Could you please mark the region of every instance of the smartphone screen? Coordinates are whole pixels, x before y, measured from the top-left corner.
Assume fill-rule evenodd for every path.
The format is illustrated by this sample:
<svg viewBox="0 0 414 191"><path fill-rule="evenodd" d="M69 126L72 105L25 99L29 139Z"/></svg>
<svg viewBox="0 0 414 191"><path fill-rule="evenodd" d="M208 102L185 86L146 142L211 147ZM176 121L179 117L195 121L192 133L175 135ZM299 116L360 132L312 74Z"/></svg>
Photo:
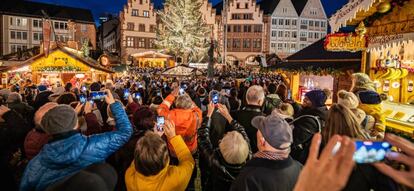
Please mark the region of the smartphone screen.
<svg viewBox="0 0 414 191"><path fill-rule="evenodd" d="M180 95L184 95L185 93L185 89L181 88L180 87L179 93Z"/></svg>
<svg viewBox="0 0 414 191"><path fill-rule="evenodd" d="M82 104L86 103L87 99L85 94L80 94L79 96L79 100Z"/></svg>
<svg viewBox="0 0 414 191"><path fill-rule="evenodd" d="M128 98L130 95L129 89L124 89L124 99L128 99Z"/></svg>
<svg viewBox="0 0 414 191"><path fill-rule="evenodd" d="M291 90L288 90L288 97L286 97L290 100L292 100L292 94Z"/></svg>
<svg viewBox="0 0 414 191"><path fill-rule="evenodd" d="M134 96L134 98L139 99L141 99L141 94L139 93L135 93Z"/></svg>
<svg viewBox="0 0 414 191"><path fill-rule="evenodd" d="M81 90L82 92L86 92L87 90L86 86L82 86Z"/></svg>
<svg viewBox="0 0 414 191"><path fill-rule="evenodd" d="M227 95L230 95L230 91L232 91L230 89L226 89L225 91Z"/></svg>
<svg viewBox="0 0 414 191"><path fill-rule="evenodd" d="M94 91L96 92L92 92L90 93L91 99L92 100L100 100L104 99L104 98L106 94L105 92L101 91Z"/></svg>
<svg viewBox="0 0 414 191"><path fill-rule="evenodd" d="M164 123L165 123L164 118L163 116L158 116L157 119L157 131L163 132L161 131L163 131L163 127Z"/></svg>
<svg viewBox="0 0 414 191"><path fill-rule="evenodd" d="M218 104L219 100L219 94L216 93L212 95L212 101L214 104Z"/></svg>
<svg viewBox="0 0 414 191"><path fill-rule="evenodd" d="M371 163L380 162L384 160L387 153L391 152L391 144L387 142L377 141L355 141L356 146L356 150L354 154L353 159L356 163Z"/></svg>

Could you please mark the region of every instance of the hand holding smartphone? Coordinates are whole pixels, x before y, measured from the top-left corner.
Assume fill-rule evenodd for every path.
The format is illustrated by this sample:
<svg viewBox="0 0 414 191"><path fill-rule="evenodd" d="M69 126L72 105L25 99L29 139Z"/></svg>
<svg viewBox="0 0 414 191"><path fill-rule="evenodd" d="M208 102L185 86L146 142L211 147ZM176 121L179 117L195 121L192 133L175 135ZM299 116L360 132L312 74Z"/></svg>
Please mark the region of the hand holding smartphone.
<svg viewBox="0 0 414 191"><path fill-rule="evenodd" d="M383 141L355 141L356 149L355 154L354 152L353 160L357 163L363 164L366 163L373 163L380 162L384 160L387 154L391 152L391 147L392 147L390 143Z"/></svg>
<svg viewBox="0 0 414 191"><path fill-rule="evenodd" d="M162 132L164 131L163 127L165 123L165 120L163 116L158 116L157 119L157 123L156 125L157 131Z"/></svg>
<svg viewBox="0 0 414 191"><path fill-rule="evenodd" d="M217 105L219 102L219 94L218 93L214 93L213 95L212 93L212 101L214 105Z"/></svg>

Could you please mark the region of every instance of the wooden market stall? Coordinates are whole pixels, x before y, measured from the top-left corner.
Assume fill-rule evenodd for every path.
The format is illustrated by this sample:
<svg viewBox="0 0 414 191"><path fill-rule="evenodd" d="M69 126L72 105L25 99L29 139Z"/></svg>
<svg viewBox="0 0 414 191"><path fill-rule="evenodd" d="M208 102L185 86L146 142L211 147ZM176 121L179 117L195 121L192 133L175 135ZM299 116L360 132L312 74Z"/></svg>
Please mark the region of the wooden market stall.
<svg viewBox="0 0 414 191"><path fill-rule="evenodd" d="M346 5L330 18L330 24L332 28L332 32L337 32L341 26L358 26L355 31L361 31L367 40L367 47L363 54L365 58L361 70L367 73L374 81L376 85L378 93L383 93L388 95L388 101L384 102L383 107L384 114L387 118L387 130L394 131L414 141L414 10L414 0L358 0L360 1L350 2Z"/></svg>
<svg viewBox="0 0 414 191"><path fill-rule="evenodd" d="M171 56L169 55L153 51L148 51L144 52L132 54L130 55L133 57L134 61L139 68L153 67L162 68L166 68L175 66L175 63Z"/></svg>
<svg viewBox="0 0 414 191"><path fill-rule="evenodd" d="M199 69L183 65L179 65L179 66L172 67L167 69L163 72L162 73L163 76L176 77L194 77L203 75L203 74Z"/></svg>
<svg viewBox="0 0 414 191"><path fill-rule="evenodd" d="M114 73L112 70L104 67L91 58L83 55L80 51L58 45L51 49L47 57L43 52L23 61L2 60L2 66L0 70L2 74L2 85L5 87L10 84L16 83L20 80L25 79L31 79L36 84L54 84L57 82L65 83L75 79L81 81L87 79L94 81L104 81L108 78L110 74Z"/></svg>
<svg viewBox="0 0 414 191"><path fill-rule="evenodd" d="M343 51L333 52L328 51L324 49L325 40L321 39L298 52L288 57L282 62L271 67L272 70L282 73L287 73L289 84L292 91L292 98L297 101L302 102L305 93L314 89L328 89L332 91L334 96L339 89L349 89L351 85L350 76L351 73L359 71L361 62L361 52L352 53ZM336 100L328 99L327 104L330 104Z"/></svg>

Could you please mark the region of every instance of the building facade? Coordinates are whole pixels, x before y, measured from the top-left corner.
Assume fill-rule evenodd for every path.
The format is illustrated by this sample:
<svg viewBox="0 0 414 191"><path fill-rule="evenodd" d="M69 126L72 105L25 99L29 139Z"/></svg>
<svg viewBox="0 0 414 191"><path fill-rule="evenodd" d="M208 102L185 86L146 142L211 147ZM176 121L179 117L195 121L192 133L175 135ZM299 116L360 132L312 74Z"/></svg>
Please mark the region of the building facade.
<svg viewBox="0 0 414 191"><path fill-rule="evenodd" d="M219 11L220 15L218 21L219 21L218 40L221 51L224 49L224 43L222 39L226 38L226 43L227 49L225 57L227 63L233 65L253 64L256 56L264 52L265 37L264 32L263 12L257 4L255 0L230 0L225 10L222 4L215 7L227 12L226 13ZM226 14L226 19L222 19L224 14ZM227 28L224 27L225 21L227 24ZM224 32L226 29L226 35Z"/></svg>
<svg viewBox="0 0 414 191"><path fill-rule="evenodd" d="M108 53L116 54L120 52L121 51L120 40L120 25L119 18L117 17L113 17L102 23L99 27L97 37L99 40L98 45L101 50L105 52L110 52Z"/></svg>
<svg viewBox="0 0 414 191"><path fill-rule="evenodd" d="M68 7L35 2L25 1L13 1L5 0L0 8L0 55L4 55L20 51L29 48L40 47L43 36L42 31L44 15L38 10L44 10L50 19L54 34L52 38L63 43L70 41L76 41L79 48L84 41L89 41L90 46L92 49L96 49L96 30L94 20L90 10Z"/></svg>
<svg viewBox="0 0 414 191"><path fill-rule="evenodd" d="M153 4L150 0L128 0L127 4L124 7L123 11L120 12L120 20L121 58L123 62L126 62L131 54L144 52L151 50L155 50L156 29L157 23L157 16L156 11Z"/></svg>
<svg viewBox="0 0 414 191"><path fill-rule="evenodd" d="M271 14L270 31L270 43L268 44L270 51L269 53L276 53L280 58L285 58L294 53L319 40L327 35L327 17L320 0L279 0L281 1L267 0L275 2L272 6L276 6Z"/></svg>

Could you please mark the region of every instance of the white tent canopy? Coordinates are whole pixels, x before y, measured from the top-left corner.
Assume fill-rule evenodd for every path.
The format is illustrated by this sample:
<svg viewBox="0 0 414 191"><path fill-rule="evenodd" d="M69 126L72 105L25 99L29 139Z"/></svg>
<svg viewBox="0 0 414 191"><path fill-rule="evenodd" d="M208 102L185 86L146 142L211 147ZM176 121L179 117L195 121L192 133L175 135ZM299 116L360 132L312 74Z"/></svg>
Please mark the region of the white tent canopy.
<svg viewBox="0 0 414 191"><path fill-rule="evenodd" d="M196 76L203 75L203 73L195 68L190 67L181 65L179 66L173 67L166 70L162 73L162 75L171 76Z"/></svg>
<svg viewBox="0 0 414 191"><path fill-rule="evenodd" d="M172 56L165 54L154 51L148 51L144 52L131 54L132 57L136 57L141 58L141 57L152 58L171 58Z"/></svg>

